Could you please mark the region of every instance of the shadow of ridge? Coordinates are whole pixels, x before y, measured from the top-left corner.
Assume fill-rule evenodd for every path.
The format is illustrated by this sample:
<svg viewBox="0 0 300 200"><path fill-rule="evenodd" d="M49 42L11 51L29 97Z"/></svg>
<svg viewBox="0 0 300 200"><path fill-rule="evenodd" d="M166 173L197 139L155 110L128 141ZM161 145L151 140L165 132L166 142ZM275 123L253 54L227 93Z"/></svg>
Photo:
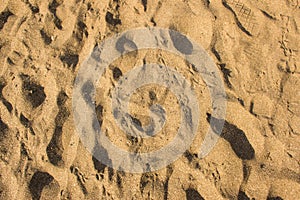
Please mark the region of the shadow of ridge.
<svg viewBox="0 0 300 200"><path fill-rule="evenodd" d="M193 189L194 188L190 188L186 190L185 189L186 195L186 199L189 200L204 200L204 199L197 190Z"/></svg>
<svg viewBox="0 0 300 200"><path fill-rule="evenodd" d="M49 173L45 172L38 171L36 172L35 172L30 181L29 185L29 189L31 193L32 197L33 200L38 200L40 199L43 188L51 183L54 179Z"/></svg>
<svg viewBox="0 0 300 200"><path fill-rule="evenodd" d="M214 132L215 133L219 135L223 138L228 142L230 143L232 149L239 158L243 160L250 160L254 158L255 156L255 152L253 148L245 134L243 130L239 129L236 125L232 124L225 120L219 119L212 116L210 115L212 114L207 113L207 120L210 124L211 127ZM221 134L220 134L216 131L220 129L219 125L220 127L224 121L224 125Z"/></svg>

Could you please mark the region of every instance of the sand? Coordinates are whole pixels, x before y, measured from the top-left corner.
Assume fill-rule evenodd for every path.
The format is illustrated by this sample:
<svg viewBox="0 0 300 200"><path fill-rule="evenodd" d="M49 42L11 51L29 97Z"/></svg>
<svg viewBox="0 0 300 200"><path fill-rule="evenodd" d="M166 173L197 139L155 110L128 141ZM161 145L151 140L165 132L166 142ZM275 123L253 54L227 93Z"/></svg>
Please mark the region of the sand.
<svg viewBox="0 0 300 200"><path fill-rule="evenodd" d="M300 52L300 2L296 0L171 0L129 0L1 0L0 5L0 177L0 199L165 199L211 200L218 199L270 199L299 199L300 193ZM166 44L176 46L176 40L185 41L185 37L189 38L203 49L213 62L224 85L227 105L222 133L207 155L200 157L199 150L209 129L216 130L223 119L214 116L210 88L201 72L185 58L160 49L138 49L110 62L97 83L93 100L89 85L81 91L84 98L91 100L95 119L101 130L102 135L85 141L81 132L76 129L81 122L75 121L77 114L74 110L74 90L78 73L86 67L85 63L95 48L119 33L145 27L149 29L154 28L170 29L181 33L180 37L171 34ZM174 139L183 121L191 118L182 118L181 114L194 113L195 109L186 112L190 107L181 110L185 102L193 102L189 93L178 98L170 85L146 84L133 91L128 101L129 120L133 125L127 131L136 133L147 130L148 138L127 134L117 122L112 107L113 91L125 77L131 79L130 70L151 63L171 68L183 77L187 83L177 82L185 88L191 88L198 103L198 126L186 125L195 129L195 136L187 149L160 169L149 169L142 173L128 172L122 163L115 163L116 154L98 145L104 135L119 149L133 153L148 153L164 147ZM123 50L138 48L131 37L123 43ZM190 43L186 42L187 48L180 46L182 54L192 54ZM142 74L147 80L152 74L145 70ZM97 155L105 159L110 166L100 162ZM211 119L216 122L215 126L210 124Z"/></svg>

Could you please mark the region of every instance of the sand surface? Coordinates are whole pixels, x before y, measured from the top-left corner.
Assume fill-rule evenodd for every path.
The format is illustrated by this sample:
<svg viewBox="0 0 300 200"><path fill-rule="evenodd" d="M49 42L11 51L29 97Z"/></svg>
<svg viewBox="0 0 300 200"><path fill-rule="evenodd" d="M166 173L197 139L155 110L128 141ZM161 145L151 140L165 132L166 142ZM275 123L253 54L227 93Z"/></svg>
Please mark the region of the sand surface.
<svg viewBox="0 0 300 200"><path fill-rule="evenodd" d="M280 199L295 200L300 198L300 27L300 0L122 0L0 0L0 192L0 199L52 199L128 199L181 200L250 199L263 200ZM124 172L121 163L118 169L106 166L88 151L78 134L72 105L74 84L79 71L95 47L118 33L144 27L156 27L175 30L186 36L202 47L214 63L222 80L226 94L227 107L223 130L219 139L207 156L199 157L199 149L210 127L209 121L215 118L211 115L213 110L209 87L196 68L180 56L158 49L143 49L126 54L111 62L98 81L94 98L95 115L103 133L118 148L135 153L155 151L167 145L175 136L181 124L181 102L171 88L155 84L144 85L135 90L130 97L128 108L132 122L137 126L127 130L136 130L141 127L149 133L148 139L126 134L116 122L112 106L113 90L122 78L130 75L133 68L152 63L171 68L182 76L189 85L178 82L184 87L192 88L198 103L199 124L195 131L195 137L187 150L177 159L161 169L144 173L134 173ZM115 155L96 145L101 138L92 139L93 150L111 162ZM153 74L144 69L143 77L148 78ZM169 42L176 42L171 34ZM183 95L182 99L189 102L189 98ZM185 53L189 54L189 49L182 48Z"/></svg>

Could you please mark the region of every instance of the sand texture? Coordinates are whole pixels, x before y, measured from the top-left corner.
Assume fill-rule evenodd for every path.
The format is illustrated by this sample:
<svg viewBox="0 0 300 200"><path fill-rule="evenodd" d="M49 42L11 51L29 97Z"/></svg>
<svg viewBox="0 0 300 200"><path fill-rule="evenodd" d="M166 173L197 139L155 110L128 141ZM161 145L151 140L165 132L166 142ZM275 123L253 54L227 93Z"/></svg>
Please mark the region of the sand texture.
<svg viewBox="0 0 300 200"><path fill-rule="evenodd" d="M202 200L233 199L248 200L296 200L300 198L300 7L300 0L0 0L0 199L9 200L104 199ZM223 83L226 94L227 108L223 129L219 139L207 156L200 158L198 153L208 129L216 129L209 124L210 120L220 120L211 115L213 109L209 86L196 68L182 57L160 49L142 49L125 54L110 63L97 82L94 100L95 116L103 134L118 148L135 153L146 153L160 149L172 141L185 118L180 115L196 112L199 117L197 127L187 123L185 131L195 128L195 137L185 152L173 162L158 170L141 173L130 173L119 163L118 170L103 164L96 157L97 153L114 166L114 153L98 146L101 136L89 140L95 154L91 154L79 136L73 110L73 92L76 76L95 47L118 33L145 27L156 27L178 31L202 47L212 60ZM152 83L144 85L134 91L128 100L128 118L131 124L125 131L115 122L117 114L112 108L115 86L137 74L143 81L163 75L175 70L185 82L174 75L172 81L183 88L174 89ZM167 42L177 48L180 37L171 33ZM146 138L136 137L127 133L140 131L141 127L148 134ZM137 47L128 38L123 41L123 50ZM160 69L152 66L153 73L140 66L153 63L164 66ZM81 90L83 97L90 99L88 81ZM186 42L180 51L185 54L191 54L189 47L190 43ZM194 100L189 98L192 90L198 105L196 110ZM182 108L182 102L189 102L191 106ZM114 102L121 107L121 97ZM161 73L166 68L172 68Z"/></svg>

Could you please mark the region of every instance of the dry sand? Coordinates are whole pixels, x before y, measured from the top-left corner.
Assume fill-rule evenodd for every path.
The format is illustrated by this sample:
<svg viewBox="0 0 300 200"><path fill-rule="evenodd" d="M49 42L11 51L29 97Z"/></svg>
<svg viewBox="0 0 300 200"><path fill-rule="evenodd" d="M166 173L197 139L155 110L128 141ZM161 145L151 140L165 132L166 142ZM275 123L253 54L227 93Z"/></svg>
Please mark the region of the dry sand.
<svg viewBox="0 0 300 200"><path fill-rule="evenodd" d="M280 199L295 200L300 198L300 52L300 0L134 0L130 1L116 0L0 0L0 190L0 199L170 199L206 200L223 199ZM175 96L166 88L152 84L142 87L132 95L129 107L136 123L144 126L149 124L148 107L157 102L165 108L167 118L164 128L155 137L147 139L136 139L126 136L116 124L111 111L111 91L121 76L136 66L153 62L172 67L187 79L195 90L199 104L200 116L197 134L190 148L173 163L160 170L141 174L127 173L110 168L102 164L86 150L75 131L72 108L72 94L74 80L82 63L90 54L94 46L113 35L134 28L154 26L176 30L188 36L204 48L214 61L223 79L228 101L225 125L220 139L209 155L202 159L198 157L199 148L209 127L210 99L208 88L192 66L186 63L182 58L160 50L144 50L130 53L113 62L102 77L97 88L96 103L96 113L102 129L114 144L128 151L139 152L148 152L163 147L174 137L180 123L180 108ZM107 153L108 158L114 156Z"/></svg>

